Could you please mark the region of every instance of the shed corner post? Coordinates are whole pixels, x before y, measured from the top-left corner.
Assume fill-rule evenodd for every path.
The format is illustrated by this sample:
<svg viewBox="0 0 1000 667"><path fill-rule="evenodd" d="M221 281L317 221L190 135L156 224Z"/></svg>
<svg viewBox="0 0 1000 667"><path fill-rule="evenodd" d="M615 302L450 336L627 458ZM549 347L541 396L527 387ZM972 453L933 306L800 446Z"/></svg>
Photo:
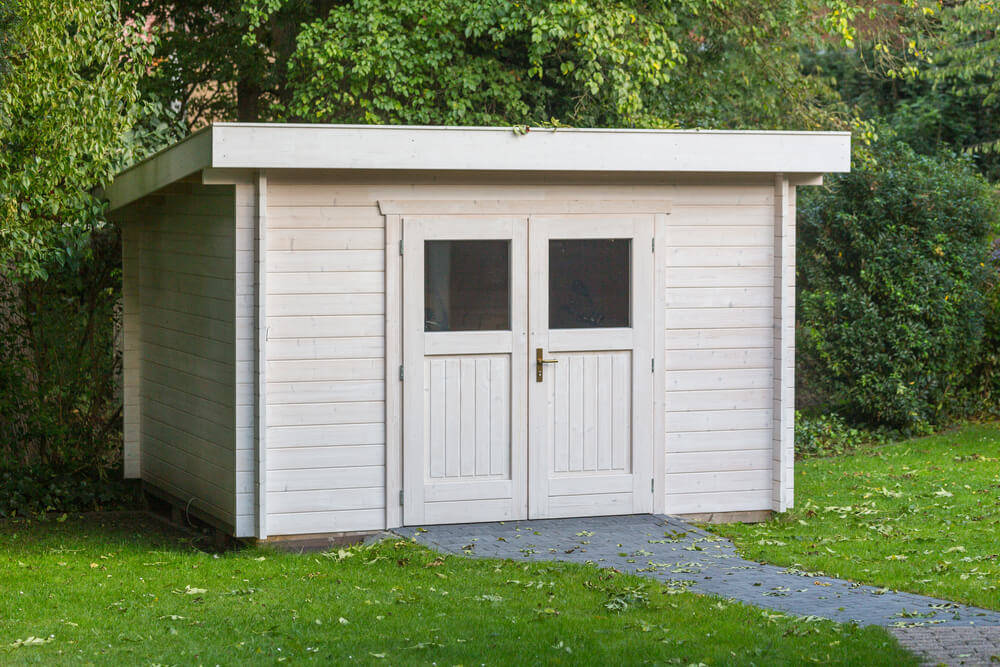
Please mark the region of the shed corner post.
<svg viewBox="0 0 1000 667"><path fill-rule="evenodd" d="M795 187L786 174L777 173L774 178L773 362L772 453L772 510L783 513L791 506L794 457L794 417L795 275L795 225L794 202Z"/></svg>
<svg viewBox="0 0 1000 667"><path fill-rule="evenodd" d="M402 216L391 212L391 208L379 201L380 211L384 214L385 230L385 300L384 304L385 320L385 456L385 529L392 529L403 526L402 505L403 501L402 460L403 455L402 412L402 320Z"/></svg>
<svg viewBox="0 0 1000 667"><path fill-rule="evenodd" d="M654 477L658 481L654 486L653 513L662 514L666 512L666 443L666 317L667 222L670 208L654 215L653 276L653 329L653 410L652 431L654 446L653 455ZM657 253L657 245L661 249Z"/></svg>
<svg viewBox="0 0 1000 667"><path fill-rule="evenodd" d="M141 407L140 392L141 370L140 330L141 324L140 269L140 246L141 230L137 227L139 221L123 213L118 216L122 237L122 304L123 310L122 327L123 381L123 476L127 479L141 478Z"/></svg>
<svg viewBox="0 0 1000 667"><path fill-rule="evenodd" d="M255 191L256 197L254 237L255 271L254 309L256 366L255 370L256 380L254 388L254 428L256 480L254 485L255 493L256 524L255 529L257 540L267 539L267 425L266 421L267 357L266 283L267 271L267 171L258 169L255 180Z"/></svg>

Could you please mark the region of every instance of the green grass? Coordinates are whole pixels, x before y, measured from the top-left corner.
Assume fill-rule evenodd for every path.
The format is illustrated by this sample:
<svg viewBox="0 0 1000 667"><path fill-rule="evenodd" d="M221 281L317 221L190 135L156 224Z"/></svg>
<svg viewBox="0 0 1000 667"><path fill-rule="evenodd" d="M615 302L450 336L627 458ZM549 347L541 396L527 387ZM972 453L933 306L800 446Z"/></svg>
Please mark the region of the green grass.
<svg viewBox="0 0 1000 667"><path fill-rule="evenodd" d="M395 664L596 664L689 663L774 665L808 663L915 665L916 661L881 628L856 628L813 619L796 619L587 566L442 557L406 540L334 553L297 555L256 548L215 556L193 549L190 539L140 515L0 524L0 663L234 664L291 662ZM32 636L48 643L17 645Z"/></svg>
<svg viewBox="0 0 1000 667"><path fill-rule="evenodd" d="M997 424L971 425L935 436L908 440L870 450L834 457L796 461L794 509L764 524L712 526L712 530L732 538L743 555L751 559L798 567L860 582L934 596L1000 610L1000 428Z"/></svg>

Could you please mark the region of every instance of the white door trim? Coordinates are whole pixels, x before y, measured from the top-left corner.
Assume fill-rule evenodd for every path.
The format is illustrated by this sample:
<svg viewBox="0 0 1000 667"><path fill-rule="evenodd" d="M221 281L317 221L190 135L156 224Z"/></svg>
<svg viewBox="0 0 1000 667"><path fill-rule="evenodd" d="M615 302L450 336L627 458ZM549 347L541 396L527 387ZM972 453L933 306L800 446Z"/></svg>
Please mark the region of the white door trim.
<svg viewBox="0 0 1000 667"><path fill-rule="evenodd" d="M403 453L402 384L399 375L402 364L402 258L401 251L402 229L402 214L419 212L421 207L432 211L430 201L380 200L378 204L385 218L385 310L386 316L385 361L386 411L385 490L385 527L389 529L402 527L402 459ZM655 214L654 240L661 247L655 248L653 298L654 302L653 363L656 370L653 380L653 433L654 475L656 480L665 480L665 337L666 243L667 217L671 211L671 202L667 200L629 200L625 201L609 201L607 211L614 213L630 213L639 205ZM544 213L546 204L541 200L510 201L511 209L523 214ZM654 494L654 512L665 512L665 487ZM471 200L463 204L465 213L473 211L480 200ZM449 206L457 206L457 202L449 202ZM590 206L594 201L583 201Z"/></svg>
<svg viewBox="0 0 1000 667"><path fill-rule="evenodd" d="M578 515L586 514L586 508L580 505L590 486L592 498L604 497L606 505L595 507L594 514L608 514L610 508L616 511L626 489L615 487L628 482L630 500L620 514L654 512L655 480L657 476L653 422L654 331L655 277L654 264L654 216L649 214L608 214L598 218L570 215L529 217L529 358L540 348L545 356L562 351L592 350L602 352L625 350L631 351L631 385L629 389L629 428L630 473L611 472L596 474L592 471L576 473L568 478L550 477L553 443L549 441L551 376L544 382L529 381L529 518L553 518L566 515L564 511L550 508L550 498L561 496L560 502L567 502L568 496L580 496L577 506L566 510ZM627 238L631 240L630 327L556 330L549 328L548 286L549 282L548 250L550 238Z"/></svg>

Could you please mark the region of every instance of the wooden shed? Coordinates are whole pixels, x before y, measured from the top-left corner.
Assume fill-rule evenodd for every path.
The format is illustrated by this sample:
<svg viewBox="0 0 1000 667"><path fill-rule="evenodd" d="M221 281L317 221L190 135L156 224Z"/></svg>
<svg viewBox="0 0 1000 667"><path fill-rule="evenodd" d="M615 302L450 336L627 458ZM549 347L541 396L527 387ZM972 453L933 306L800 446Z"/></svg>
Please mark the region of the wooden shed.
<svg viewBox="0 0 1000 667"><path fill-rule="evenodd" d="M821 184L823 173L849 170L848 133L544 129L215 124L120 174L106 192L114 216L122 225L124 254L125 475L236 536L262 539L373 530L409 525L654 512L749 519L791 507L793 495L795 201L796 187Z"/></svg>

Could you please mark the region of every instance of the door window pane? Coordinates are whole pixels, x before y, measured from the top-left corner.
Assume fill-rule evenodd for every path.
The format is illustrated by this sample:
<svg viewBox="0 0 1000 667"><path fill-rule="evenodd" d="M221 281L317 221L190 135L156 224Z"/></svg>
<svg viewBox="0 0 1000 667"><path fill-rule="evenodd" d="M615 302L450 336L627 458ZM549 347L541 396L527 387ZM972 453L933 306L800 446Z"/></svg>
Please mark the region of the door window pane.
<svg viewBox="0 0 1000 667"><path fill-rule="evenodd" d="M510 330L510 242L506 240L462 240L458 241L425 241L425 331Z"/></svg>
<svg viewBox="0 0 1000 667"><path fill-rule="evenodd" d="M549 328L556 329L622 327L630 327L630 239L575 239L571 240L549 240Z"/></svg>

